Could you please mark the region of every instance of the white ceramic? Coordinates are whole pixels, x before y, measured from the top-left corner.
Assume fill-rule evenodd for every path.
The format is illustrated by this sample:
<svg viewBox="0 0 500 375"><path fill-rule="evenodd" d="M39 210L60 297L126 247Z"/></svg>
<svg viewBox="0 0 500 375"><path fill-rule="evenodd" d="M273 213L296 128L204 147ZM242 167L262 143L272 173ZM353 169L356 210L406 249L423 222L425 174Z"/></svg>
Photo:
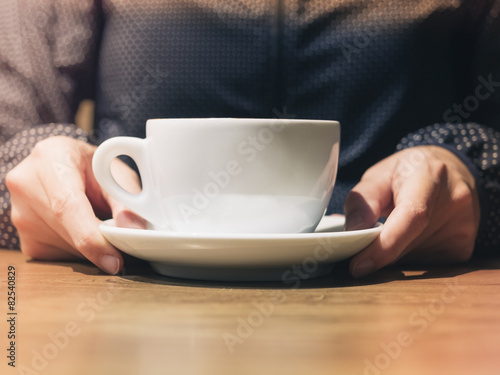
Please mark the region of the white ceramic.
<svg viewBox="0 0 500 375"><path fill-rule="evenodd" d="M324 214L333 190L337 169L340 133L340 124L335 121L308 120L211 118L207 119L149 119L146 126L146 138L118 137L107 140L97 148L93 161L93 170L98 182L106 192L132 210L152 223L154 229L194 233L289 233L312 232ZM116 183L110 174L110 162L119 155L128 155L136 162L143 182L143 191L137 195L130 194Z"/></svg>
<svg viewBox="0 0 500 375"><path fill-rule="evenodd" d="M343 232L344 216L325 216L318 226L317 233L276 234L185 234L165 231L132 229L116 227L113 220L104 221L100 226L100 230L108 241L116 247L126 253L149 262L158 273L171 277L204 280L237 281L264 281L279 280L292 286L302 279L322 276L330 272L335 262L345 259L357 253L371 243L381 231L382 223L371 229Z"/></svg>

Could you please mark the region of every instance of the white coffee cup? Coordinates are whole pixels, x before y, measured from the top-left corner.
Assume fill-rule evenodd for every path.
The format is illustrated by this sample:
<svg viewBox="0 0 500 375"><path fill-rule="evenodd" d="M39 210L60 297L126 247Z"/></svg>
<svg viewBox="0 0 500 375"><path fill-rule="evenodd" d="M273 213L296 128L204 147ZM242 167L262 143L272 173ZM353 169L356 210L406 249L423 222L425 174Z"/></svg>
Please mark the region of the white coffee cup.
<svg viewBox="0 0 500 375"><path fill-rule="evenodd" d="M312 120L209 118L205 119L153 119L146 121L146 139L130 137L117 137L107 140L98 147L93 158L93 168L96 179L108 194L151 223L153 229L195 233L287 233L312 232L324 214L332 193L337 171L340 134L340 124L335 121ZM110 165L113 159L121 155L126 155L132 158L137 165L142 181L142 191L138 194L131 194L116 183L110 172Z"/></svg>

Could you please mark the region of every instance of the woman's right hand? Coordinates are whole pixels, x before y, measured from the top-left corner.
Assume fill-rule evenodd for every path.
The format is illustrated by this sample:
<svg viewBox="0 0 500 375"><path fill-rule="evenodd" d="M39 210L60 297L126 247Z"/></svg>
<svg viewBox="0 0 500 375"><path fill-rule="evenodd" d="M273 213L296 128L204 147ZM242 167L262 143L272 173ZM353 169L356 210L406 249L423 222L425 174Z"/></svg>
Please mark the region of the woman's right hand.
<svg viewBox="0 0 500 375"><path fill-rule="evenodd" d="M101 189L93 175L91 164L96 147L68 137L51 137L38 143L29 156L9 172L6 178L6 183L11 195L12 213L12 221L18 231L22 251L31 258L39 260L66 260L78 258L86 258L108 274L117 274L123 266L123 259L119 251L104 238L99 229L100 220L113 216L120 226L144 228L146 222L127 211L124 206L107 196ZM113 168L113 174L121 185L135 193L140 191L140 184L137 174L124 163L116 159Z"/></svg>

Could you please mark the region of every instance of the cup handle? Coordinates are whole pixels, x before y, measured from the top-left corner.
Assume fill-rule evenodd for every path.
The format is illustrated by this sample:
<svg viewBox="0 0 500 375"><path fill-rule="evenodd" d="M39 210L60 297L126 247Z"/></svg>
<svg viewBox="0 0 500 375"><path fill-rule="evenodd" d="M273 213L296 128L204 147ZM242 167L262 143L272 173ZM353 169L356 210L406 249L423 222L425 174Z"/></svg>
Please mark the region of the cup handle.
<svg viewBox="0 0 500 375"><path fill-rule="evenodd" d="M157 221L155 213L147 209L155 206L152 201L152 191L149 185L150 177L148 174L146 149L147 149L147 139L143 139L132 137L115 137L107 140L100 145L95 151L92 162L92 168L96 179L104 191L105 191L112 197L125 205L127 208L151 222ZM118 184L111 174L111 163L117 156L125 155L131 157L137 165L143 182L141 194L133 194L128 192Z"/></svg>

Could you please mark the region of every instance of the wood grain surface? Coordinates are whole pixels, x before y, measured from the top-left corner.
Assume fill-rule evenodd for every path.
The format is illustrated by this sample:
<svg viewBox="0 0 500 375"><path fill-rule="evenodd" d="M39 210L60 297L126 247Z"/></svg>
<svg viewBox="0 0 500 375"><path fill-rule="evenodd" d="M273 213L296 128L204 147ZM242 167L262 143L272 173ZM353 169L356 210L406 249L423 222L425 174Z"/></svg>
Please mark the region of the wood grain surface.
<svg viewBox="0 0 500 375"><path fill-rule="evenodd" d="M394 267L384 270L365 280L354 280L348 275L346 264L339 264L329 276L313 280L301 280L294 284L272 283L230 283L198 282L164 277L156 274L144 263L129 263L121 276L107 276L90 264L37 262L27 259L20 252L2 250L0 254L1 349L0 374L48 374L52 375L85 374L346 374L500 374L500 259L477 260L466 265L412 268ZM8 365L11 327L7 294L9 265L15 268L15 368Z"/></svg>

